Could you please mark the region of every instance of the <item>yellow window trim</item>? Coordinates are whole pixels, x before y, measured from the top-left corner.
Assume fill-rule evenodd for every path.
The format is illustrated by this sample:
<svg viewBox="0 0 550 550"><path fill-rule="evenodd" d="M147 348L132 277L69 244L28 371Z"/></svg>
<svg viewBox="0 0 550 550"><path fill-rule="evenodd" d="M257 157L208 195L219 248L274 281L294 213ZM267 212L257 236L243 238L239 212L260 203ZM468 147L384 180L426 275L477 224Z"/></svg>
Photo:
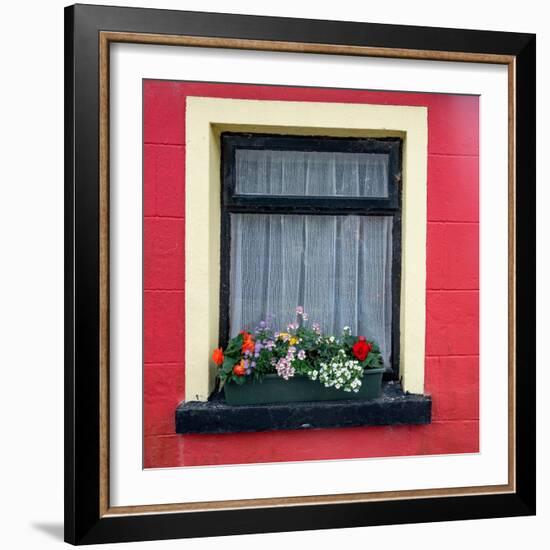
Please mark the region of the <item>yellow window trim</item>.
<svg viewBox="0 0 550 550"><path fill-rule="evenodd" d="M220 255L230 251L220 249L220 133L230 131L359 137L401 136L404 140L403 159L401 316L400 367L404 391L422 394L424 387L426 285L427 167L427 107L309 102L273 101L188 97L186 105L186 177L185 239L186 291L185 316L185 401L206 401L213 388L217 368L210 359L212 351L218 344L219 314Z"/></svg>

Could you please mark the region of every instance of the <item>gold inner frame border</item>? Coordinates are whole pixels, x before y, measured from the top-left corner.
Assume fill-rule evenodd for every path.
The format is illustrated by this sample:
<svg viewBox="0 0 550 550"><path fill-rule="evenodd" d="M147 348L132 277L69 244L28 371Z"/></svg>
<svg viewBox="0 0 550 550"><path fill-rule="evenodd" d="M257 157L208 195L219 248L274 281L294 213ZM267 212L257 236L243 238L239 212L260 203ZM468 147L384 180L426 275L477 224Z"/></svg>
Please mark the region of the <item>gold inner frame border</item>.
<svg viewBox="0 0 550 550"><path fill-rule="evenodd" d="M516 56L504 55L374 47L206 37L101 31L99 35L99 90L100 94L99 117L99 149L100 153L99 180L100 214L99 218L100 298L100 393L99 397L100 459L99 517L133 515L307 505L318 505L360 502L514 493L516 489L515 461L516 451L515 423L516 387L515 296L516 277L515 208L516 181L515 160L515 118ZM304 53L479 63L486 63L507 65L508 71L508 328L509 346L508 369L508 484L502 485L359 493L253 499L111 507L109 500L109 259L109 119L110 43L126 43Z"/></svg>

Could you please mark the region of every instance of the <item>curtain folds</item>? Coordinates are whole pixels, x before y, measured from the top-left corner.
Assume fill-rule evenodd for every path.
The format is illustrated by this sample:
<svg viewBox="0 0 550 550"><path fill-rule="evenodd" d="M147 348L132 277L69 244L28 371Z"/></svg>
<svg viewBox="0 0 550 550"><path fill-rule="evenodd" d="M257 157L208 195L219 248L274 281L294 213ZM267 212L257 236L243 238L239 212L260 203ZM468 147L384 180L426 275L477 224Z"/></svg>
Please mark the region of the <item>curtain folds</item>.
<svg viewBox="0 0 550 550"><path fill-rule="evenodd" d="M320 322L323 332L337 334L346 326L350 327L352 332L375 340L379 343L386 365L391 351L391 305L392 216L353 216L246 214L231 214L230 332L232 337L242 329L253 330L262 319L273 316L276 329L284 329L288 323L293 322L295 307L302 304L311 321Z"/></svg>
<svg viewBox="0 0 550 550"><path fill-rule="evenodd" d="M384 198L388 196L388 168L389 158L388 154L367 153L286 151L255 149L236 149L236 194L258 195L369 197Z"/></svg>
<svg viewBox="0 0 550 550"><path fill-rule="evenodd" d="M392 216L258 214L231 214L230 332L232 337L242 329L253 330L262 319L273 315L275 328L281 329L294 320L295 306L302 305L312 321L319 322L324 333L339 334L344 326L349 326L353 333L374 339L379 343L385 362L389 364L391 345L392 306L391 302ZM257 149L236 149L235 193L267 196L356 197L388 197L388 156L384 154L344 152L289 151Z"/></svg>

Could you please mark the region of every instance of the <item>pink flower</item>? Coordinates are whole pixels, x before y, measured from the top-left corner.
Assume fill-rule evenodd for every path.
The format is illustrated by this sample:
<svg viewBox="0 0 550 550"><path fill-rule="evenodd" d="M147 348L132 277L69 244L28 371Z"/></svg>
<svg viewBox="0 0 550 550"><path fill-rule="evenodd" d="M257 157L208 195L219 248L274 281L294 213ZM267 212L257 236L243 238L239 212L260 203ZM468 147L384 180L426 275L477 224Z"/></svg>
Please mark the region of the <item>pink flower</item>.
<svg viewBox="0 0 550 550"><path fill-rule="evenodd" d="M279 376L286 380L294 376L295 370L292 366L290 362L285 358L281 358L277 363L276 367L277 373Z"/></svg>

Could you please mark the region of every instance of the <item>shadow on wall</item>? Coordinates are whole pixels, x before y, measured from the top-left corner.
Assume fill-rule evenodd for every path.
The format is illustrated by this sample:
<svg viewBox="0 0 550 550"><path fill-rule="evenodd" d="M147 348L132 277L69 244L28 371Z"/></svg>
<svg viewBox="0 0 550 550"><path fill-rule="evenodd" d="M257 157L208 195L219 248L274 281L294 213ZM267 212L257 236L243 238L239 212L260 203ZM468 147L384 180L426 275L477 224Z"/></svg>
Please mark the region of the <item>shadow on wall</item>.
<svg viewBox="0 0 550 550"><path fill-rule="evenodd" d="M64 528L63 523L45 523L38 522L36 523L32 523L31 526L34 530L39 531L58 541L64 541Z"/></svg>

